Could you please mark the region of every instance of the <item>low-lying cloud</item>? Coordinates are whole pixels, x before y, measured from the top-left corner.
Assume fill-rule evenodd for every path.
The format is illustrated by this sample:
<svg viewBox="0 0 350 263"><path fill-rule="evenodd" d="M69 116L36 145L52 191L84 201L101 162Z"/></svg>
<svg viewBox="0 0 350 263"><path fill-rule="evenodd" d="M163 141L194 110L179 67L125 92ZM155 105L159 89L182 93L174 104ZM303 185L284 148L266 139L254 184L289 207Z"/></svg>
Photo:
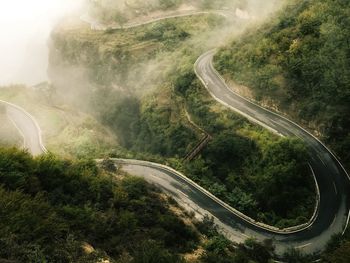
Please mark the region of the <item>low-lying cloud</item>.
<svg viewBox="0 0 350 263"><path fill-rule="evenodd" d="M47 40L50 34L52 28L57 20L64 15L77 9L81 4L83 0L0 0L0 35L1 39L0 44L0 85L5 85L23 83L29 85L33 85L47 80L47 76L46 72L48 63L48 53Z"/></svg>

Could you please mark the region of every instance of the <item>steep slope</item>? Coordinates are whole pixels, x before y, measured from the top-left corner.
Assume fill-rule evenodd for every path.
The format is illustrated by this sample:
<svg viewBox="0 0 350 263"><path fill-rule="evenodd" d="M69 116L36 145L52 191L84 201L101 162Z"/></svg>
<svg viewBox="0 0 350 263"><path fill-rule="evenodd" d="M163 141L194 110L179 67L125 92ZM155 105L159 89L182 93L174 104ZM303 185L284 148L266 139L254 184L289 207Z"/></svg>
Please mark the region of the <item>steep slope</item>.
<svg viewBox="0 0 350 263"><path fill-rule="evenodd" d="M350 21L349 17L350 9L349 1L340 0L304 1L295 0L278 16L257 30L253 30L242 39L236 40L226 47L222 48L216 56L216 68L229 79L231 79L252 89L254 98L269 106L287 113L314 131L316 135L327 141L339 155L348 168L350 167L350 156L349 152L350 138L350 71Z"/></svg>
<svg viewBox="0 0 350 263"><path fill-rule="evenodd" d="M131 28L108 30L91 30L90 26L80 22L76 25L61 24L52 34L51 57L50 70L53 82L59 93L64 93L83 101L88 110L115 132L122 146L133 152L126 156L117 150L113 156L150 160L172 164L205 188L252 218L279 227L287 227L305 223L313 214L315 199L315 188L311 173L304 158L305 152L299 142L292 140L290 142L279 140L274 136L234 114L217 103L203 90L193 71L193 65L200 54L216 45L211 39L218 39L219 33L227 32L227 20L216 14L200 14L202 15L166 19L149 24ZM213 139L208 146L193 163L182 163L182 157L195 146L201 138L197 138L184 113L186 107L199 125L213 135ZM298 192L292 191L293 187L270 193L280 202L267 202L264 191L273 189L272 184L278 189L278 181L274 179L276 174L284 178L296 173L301 176L294 178L294 183L303 186ZM76 68L85 69L87 85L76 85L77 81L71 81L78 76ZM279 193L286 194L292 202L282 205ZM284 151L293 155L287 163L280 153ZM273 164L269 161L274 154L279 156ZM273 173L267 168L270 164L276 168ZM276 148L284 149L277 153Z"/></svg>
<svg viewBox="0 0 350 263"><path fill-rule="evenodd" d="M54 156L48 155L34 159L27 153L11 149L0 149L0 208L0 231L1 235L0 244L0 261L5 258L17 262L97 262L99 258L116 259L123 257L139 259L153 255L163 262L180 262L180 253L190 252L198 243L198 235L193 227L186 224L171 211L167 199L141 179L108 173L106 170L99 170L93 162L86 160L74 161L60 160Z"/></svg>

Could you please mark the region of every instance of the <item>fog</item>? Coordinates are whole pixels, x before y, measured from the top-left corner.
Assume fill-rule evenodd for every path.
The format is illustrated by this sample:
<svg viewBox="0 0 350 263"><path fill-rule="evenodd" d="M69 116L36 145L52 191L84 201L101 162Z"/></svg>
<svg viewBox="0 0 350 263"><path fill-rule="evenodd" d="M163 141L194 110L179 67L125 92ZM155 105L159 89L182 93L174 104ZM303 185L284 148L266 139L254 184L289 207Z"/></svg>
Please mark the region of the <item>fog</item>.
<svg viewBox="0 0 350 263"><path fill-rule="evenodd" d="M49 51L47 45L47 41L51 31L58 19L69 13L77 11L85 0L0 0L0 34L1 38L0 45L0 86L23 83L30 86L47 80L48 55ZM271 10L271 5L277 2L273 0L266 1L254 0L249 0L244 7L252 13ZM124 3L124 1L106 1L110 4ZM186 1L185 2L190 3L193 1ZM236 1L231 2L236 4Z"/></svg>
<svg viewBox="0 0 350 263"><path fill-rule="evenodd" d="M51 30L55 23L63 16L68 13L76 11L81 4L83 0L0 0L0 35L1 39L0 44L0 85L18 84L21 83L29 85L33 85L47 80L48 53L47 42Z"/></svg>
<svg viewBox="0 0 350 263"><path fill-rule="evenodd" d="M249 31L254 30L270 19L277 11L281 9L284 4L285 0L247 0L239 1L220 0L211 2L210 8L214 10L222 10L226 11L231 10L227 14L226 21L219 26L196 35L192 35L189 39L184 41L182 45L177 49L166 52L161 52L150 59L128 66L128 71L124 79L124 83L116 83L121 86L125 85L137 92L136 95L141 97L148 93L152 93L155 89L162 85L169 80L169 76L174 76L179 68L183 67L184 60L180 59L187 48L194 54L199 57L203 53L209 50L227 45L232 41L238 39ZM182 2L195 7L195 3L201 1L190 0ZM190 69L194 66L190 63Z"/></svg>
<svg viewBox="0 0 350 263"><path fill-rule="evenodd" d="M205 52L209 50L227 45L234 39L238 39L249 30L254 30L270 18L282 7L284 0L196 0L184 0L174 9L184 11L193 9L198 10L223 10L226 14L219 26L203 31L196 32L189 38L184 40L174 49L164 50L151 55L147 52L138 54L128 47L117 47L115 42L108 35L118 38L119 31L108 31L103 36L103 41L98 40L103 28L107 29L109 25L120 26L118 22L114 23L119 15L131 14L126 23L145 22L169 13L169 10L164 10L144 8L146 2L159 0L140 1L136 0L132 3L140 3L140 7L124 7L124 0L101 0L97 1L91 1L87 12L82 12L86 19L81 20L74 20L55 29L54 35L56 40L51 42L49 73L51 86L56 93L57 104L68 105L73 105L81 110L94 114L99 111L96 107L97 100L106 109L115 104L114 98L120 99L125 96L132 96L142 100L159 88L168 85L171 77L177 76L179 72L192 71L195 59ZM90 43L90 48L85 47L81 50L83 39ZM114 46L109 53L101 51L112 46ZM69 56L77 57L77 61L70 61ZM143 41L130 42L135 46ZM202 7L203 3L209 3L209 7ZM121 33L120 38L129 39ZM96 24L101 25L101 28L94 26ZM67 58L67 49L70 54ZM88 29L90 24L92 30ZM77 38L80 44L76 43Z"/></svg>

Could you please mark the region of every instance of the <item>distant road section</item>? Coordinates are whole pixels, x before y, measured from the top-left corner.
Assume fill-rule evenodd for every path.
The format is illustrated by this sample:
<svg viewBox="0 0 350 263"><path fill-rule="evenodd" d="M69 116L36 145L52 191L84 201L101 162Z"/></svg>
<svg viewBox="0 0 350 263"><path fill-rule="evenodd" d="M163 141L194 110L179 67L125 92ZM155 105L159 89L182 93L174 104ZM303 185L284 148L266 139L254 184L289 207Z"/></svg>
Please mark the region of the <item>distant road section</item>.
<svg viewBox="0 0 350 263"><path fill-rule="evenodd" d="M235 13L231 11L225 10L200 11L198 10L184 10L186 11L174 12L173 14L163 15L158 17L154 17L146 21L138 22L128 22L122 25L115 23L109 24L107 25L100 22L97 19L93 18L87 14L81 16L80 19L84 22L90 24L92 30L101 31L111 29L113 30L118 29L128 29L137 27L161 21L168 19L199 15L211 14L215 14L227 18L234 17Z"/></svg>
<svg viewBox="0 0 350 263"><path fill-rule="evenodd" d="M23 148L28 150L32 155L36 156L48 152L42 142L41 131L39 126L34 118L26 111L22 108L16 105L0 100L0 105L3 105L5 107L8 118L11 120L16 127L23 138Z"/></svg>

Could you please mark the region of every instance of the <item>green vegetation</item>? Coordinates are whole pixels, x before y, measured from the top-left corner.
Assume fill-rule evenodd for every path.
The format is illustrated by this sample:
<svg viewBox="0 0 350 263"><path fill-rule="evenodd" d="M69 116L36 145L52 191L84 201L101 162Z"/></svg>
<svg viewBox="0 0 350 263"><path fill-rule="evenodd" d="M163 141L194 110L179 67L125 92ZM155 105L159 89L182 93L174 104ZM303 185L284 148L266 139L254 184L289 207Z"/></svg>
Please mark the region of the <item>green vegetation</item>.
<svg viewBox="0 0 350 263"><path fill-rule="evenodd" d="M84 27L80 26L63 25L56 28L52 35L52 50L56 49L58 53L51 52L51 71L53 76L56 68L60 66L67 67L67 63L71 66L86 66L87 70L87 77L91 83L99 88L111 89L111 86L119 91L132 92L143 92L153 89L155 85L164 84L165 79L171 69L172 65L168 65L170 61L174 62L173 53L187 45L191 45L191 40L196 37L206 30L213 30L223 23L224 19L216 15L206 14L208 15L198 15L180 18L174 18L134 28L102 31L92 31L89 26ZM145 75L144 81L139 80L141 75ZM87 97L91 94L86 94Z"/></svg>
<svg viewBox="0 0 350 263"><path fill-rule="evenodd" d="M64 129L57 142L49 144L49 148L80 157L107 155L153 160L170 164L234 207L257 220L279 227L286 227L304 223L310 218L315 203L313 181L306 161L308 157L304 145L295 138L280 138L238 116L213 100L207 93L193 73L193 63L201 52L197 45L224 22L213 14L168 20L126 30L91 31L88 27L58 27L52 36L51 75L55 68L84 67L88 85L76 86L68 81L65 85L85 99L77 104L94 118L87 118L77 126ZM100 259L108 259L112 262L203 262L271 262L273 247L270 240L261 245L250 239L244 244L236 246L219 234L210 219L205 218L203 222L195 222L182 212L186 224L178 215L176 203L142 180L117 172L108 162L102 165L105 170L99 170L94 162L84 159L77 161L61 160L51 154L34 159L26 153L12 149L0 149L0 258L22 262L96 262ZM279 18L243 39L233 43L231 48L221 50L216 59L216 65L225 75L253 88L257 99L281 97L280 108L306 121L323 133L342 156L346 156L348 130L346 117L348 112L347 51L346 11L349 4L339 0L335 1L341 24L325 14L331 11L330 0L303 2L296 0ZM201 139L183 114L186 108L195 122L214 138L194 162L183 163L181 158ZM335 237L322 257L324 262L348 262L349 232L343 237ZM64 98L66 91L58 84L50 90L44 104L52 101L52 96L62 97L65 104L70 98ZM110 141L100 139L108 134L105 130L95 133L94 127L101 123L108 127L118 139L119 147L114 139ZM311 258L302 256L298 251L292 250L285 255L289 262L310 262ZM104 14L107 20L123 25L127 20L122 13ZM181 1L159 1L157 8L170 9L177 6ZM66 127L61 116L55 112L50 120L55 122L54 127ZM330 56L342 57L335 67L324 67ZM213 1L200 1L204 8L212 8ZM71 123L87 115L69 116ZM336 135L345 138L341 143L335 141ZM326 120L332 121L329 126L320 126ZM191 254L198 250L202 252L195 257ZM327 108L327 116L320 108ZM95 136L101 140L95 143Z"/></svg>
<svg viewBox="0 0 350 263"><path fill-rule="evenodd" d="M295 0L276 18L257 30L253 30L241 39L233 41L230 46L222 49L216 56L216 67L220 72L236 81L253 89L258 100L269 98L279 105L280 109L289 114L312 129L332 146L346 165L350 169L350 121L348 117L350 113L350 80L349 53L350 21L349 16L350 6L348 1L339 0L305 1Z"/></svg>
<svg viewBox="0 0 350 263"><path fill-rule="evenodd" d="M215 67L228 78L251 88L257 100L263 101L272 100L280 109L307 126L328 143L337 154L348 169L350 168L350 157L349 153L350 137L350 122L348 117L350 113L350 77L349 52L350 22L349 18L350 6L348 1L337 0L290 1L290 5L275 18L257 30L253 30L242 38L233 42L227 47L221 49L215 59ZM322 257L322 262L349 262L349 229L344 236L335 236ZM293 251L288 255L289 262L310 262L309 257L304 257L297 252Z"/></svg>
<svg viewBox="0 0 350 263"><path fill-rule="evenodd" d="M188 217L185 212L178 208L173 199L165 197L142 179L122 174L112 174L108 171L117 171L106 162L102 167L109 167L105 170L99 169L93 161L85 160L70 161L59 159L52 155L43 156L33 159L28 153L14 149L0 149L0 262L100 262L104 260L119 263L210 263L215 259L219 262L270 262L274 249L267 244L261 245L252 240L235 248L232 243L219 234L211 219L207 218L199 222ZM185 258L198 248L203 252L189 260ZM173 209L180 211L174 214Z"/></svg>
<svg viewBox="0 0 350 263"><path fill-rule="evenodd" d="M89 14L105 23L116 22L121 25L129 20L134 19L138 17L148 15L154 12L159 11L174 10L178 8L183 1L181 0L131 0L121 1L101 0L96 1L90 1L89 6Z"/></svg>
<svg viewBox="0 0 350 263"><path fill-rule="evenodd" d="M169 205L162 200L158 192L141 179L127 176L120 178L98 170L94 162L86 160L74 161L61 160L51 155L43 156L33 160L27 153L11 149L0 149L0 245L0 257L21 262L96 262L100 258L112 258L116 259L128 256L135 259L127 262L141 262L141 258L153 257L143 262L175 262L180 262L179 253L190 252L198 242L198 235L192 227L186 225L169 210ZM82 248L86 243L94 247L94 252L89 254L84 253Z"/></svg>
<svg viewBox="0 0 350 263"><path fill-rule="evenodd" d="M244 244L240 244L235 246L217 232L217 230L210 219L204 218L203 222L199 223L197 226L200 231L205 234L209 241L205 245L205 252L201 255L199 262L206 263L251 263L255 262L264 263L269 263L273 262L272 257L274 249L270 241L267 240L262 244L257 243L254 239L248 239Z"/></svg>
<svg viewBox="0 0 350 263"><path fill-rule="evenodd" d="M128 150L127 157L161 161L165 163L170 163L216 195L250 216L263 222L281 227L285 227L307 222L312 215L314 204L314 184L306 161L307 157L304 147L298 140L290 139L282 140L243 119L214 101L200 84L193 72L193 64L202 51L197 48L202 42L201 31L208 30L213 33L222 22L222 18L212 15L202 15L168 20L126 30L93 31L83 28L58 28L53 35L53 45L62 57L59 61L53 57L54 66L85 66L90 84L94 85L87 108L93 108L92 113L117 135L120 145ZM181 160L190 149L195 146L200 138L188 121L184 113L186 108L197 123L213 136L212 142L193 163L182 164ZM125 156L125 150L116 149L112 156ZM298 192L294 190L295 185L302 186ZM265 190L271 195L269 200L266 199ZM284 199L290 200L287 204L280 205ZM289 183L284 185L284 180Z"/></svg>
<svg viewBox="0 0 350 263"><path fill-rule="evenodd" d="M162 155L166 157L175 156L180 158L185 155L186 151L196 144L194 132L188 127L188 123L182 112L183 106L172 90L172 85L167 78L174 72L173 56L176 49L181 48L201 31L209 28L214 29L222 22L222 18L212 15L203 15L176 19L171 19L149 25L126 30L118 30L107 32L98 32L83 28L58 30L53 34L54 48L59 50L60 59L56 59L57 54L52 54L52 72L61 67L66 67L68 63L73 66L79 67L83 65L87 68L89 81L94 87L94 91L86 96L92 98L85 101L85 108L99 119L103 124L112 128L122 146L135 152L144 152ZM59 86L57 90L64 97L66 87L72 87L66 83L63 87ZM82 91L77 91L79 87L74 90L79 94L88 92L84 86ZM180 65L184 61L179 59L175 62ZM81 104L80 94L78 100ZM140 75L145 77L139 79Z"/></svg>
<svg viewBox="0 0 350 263"><path fill-rule="evenodd" d="M110 150L119 146L115 135L92 116L85 113L75 105L70 107L58 95L53 88L43 83L42 88L33 89L23 86L15 86L1 87L0 99L10 102L22 107L29 112L35 117L43 131L43 139L46 146L57 155L66 158L89 158L99 156L106 156L112 151ZM0 134L0 145L5 146L21 146L24 141L13 124L8 119L6 114L0 112L0 121L1 125Z"/></svg>
<svg viewBox="0 0 350 263"><path fill-rule="evenodd" d="M101 113L101 117L104 124L112 128L116 133L122 146L135 152L141 152L160 155L164 157L176 156L180 158L183 156L191 143L196 140L194 132L182 123L176 121L175 116L173 116L174 112L178 112L180 109L174 105L168 105L162 104L158 101L150 100L141 109L140 102L134 98L127 98L120 100L112 98L111 103L112 106Z"/></svg>
<svg viewBox="0 0 350 263"><path fill-rule="evenodd" d="M216 108L220 106L210 98L203 89L199 81L194 78L193 73L179 75L174 87L181 92L196 122L202 125L213 137L207 148L202 152L199 158L185 165L184 169L185 173L212 193L246 214L260 221L280 227L286 227L306 222L312 215L315 200L314 196L315 190L312 176L307 163L308 154L304 145L296 138L280 138L253 125L223 107Z"/></svg>
<svg viewBox="0 0 350 263"><path fill-rule="evenodd" d="M247 0L193 0L189 1L179 0L128 0L122 1L100 0L95 1L90 1L89 6L89 15L106 24L115 23L121 26L130 22L136 21L141 22L156 18L162 15L167 15L182 14L187 11L191 10L193 11L226 9L232 8L233 11L239 5L242 9L247 5Z"/></svg>
<svg viewBox="0 0 350 263"><path fill-rule="evenodd" d="M50 138L49 148L78 157L117 156L154 160L170 164L180 170L221 199L255 219L279 227L286 227L304 223L311 217L315 203L313 181L307 163L308 156L304 145L297 138L280 138L250 123L214 101L207 93L193 73L193 63L201 52L197 45L224 22L213 14L163 21L127 30L92 31L86 27L58 27L52 36L51 66L60 68L71 67L84 67L88 85L64 85L85 99L77 104L93 118L81 113L67 115L67 108L60 108L53 102L52 97L62 97L66 104L62 85L45 91L45 100L40 104L58 108L50 113L50 126L64 129L61 133ZM198 223L178 207L175 202L141 179L125 175L108 162L102 163L100 170L93 161L86 159L74 161L62 160L52 155L42 156L34 159L27 153L13 149L0 149L0 262L4 259L16 262L97 262L102 259L108 259L112 262L149 263L185 262L208 263L272 262L273 248L271 240L259 245L252 239L241 245L234 245L218 232L210 218ZM290 6L276 19L220 51L216 58L216 66L226 76L252 88L257 99L280 98L279 108L298 118L324 136L350 167L349 147L350 143L348 59L349 53L349 4L343 0L302 1L292 0ZM322 262L349 262L349 230L343 237L335 236L322 257ZM185 108L194 121L214 137L194 162L183 163L181 158L197 143L199 136L185 117ZM105 22L115 21L122 26L131 18L116 7L95 6L96 17L103 17ZM179 0L155 0L148 11L175 9L183 2ZM310 262L311 258L291 249L285 256L287 262ZM126 1L135 16L135 11L148 1ZM229 1L199 1L202 8L214 8L215 4ZM103 129L94 130L101 122L115 134ZM1 96L11 98L13 90L4 90ZM3 112L0 107L0 121L2 125ZM202 251L193 258L195 250ZM19 101L28 101L24 95ZM101 1L109 4L118 1Z"/></svg>
<svg viewBox="0 0 350 263"><path fill-rule="evenodd" d="M349 247L350 243L350 232L348 227L347 229L344 234L345 235L337 235L333 236L331 240L327 245L327 246L325 250L322 254L322 262L331 263L344 263L349 261L350 259L350 251Z"/></svg>

